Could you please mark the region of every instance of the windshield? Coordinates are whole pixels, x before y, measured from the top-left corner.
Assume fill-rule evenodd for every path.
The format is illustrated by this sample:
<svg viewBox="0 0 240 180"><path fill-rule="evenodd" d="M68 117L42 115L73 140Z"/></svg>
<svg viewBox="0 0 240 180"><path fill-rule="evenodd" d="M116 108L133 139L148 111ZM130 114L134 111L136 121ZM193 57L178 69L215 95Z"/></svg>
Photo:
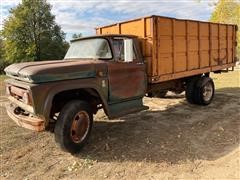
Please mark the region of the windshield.
<svg viewBox="0 0 240 180"><path fill-rule="evenodd" d="M112 54L110 49L109 44L107 40L102 38L95 38L93 39L85 39L77 41L72 42L64 59L79 58L84 58L103 59L108 59L112 58Z"/></svg>

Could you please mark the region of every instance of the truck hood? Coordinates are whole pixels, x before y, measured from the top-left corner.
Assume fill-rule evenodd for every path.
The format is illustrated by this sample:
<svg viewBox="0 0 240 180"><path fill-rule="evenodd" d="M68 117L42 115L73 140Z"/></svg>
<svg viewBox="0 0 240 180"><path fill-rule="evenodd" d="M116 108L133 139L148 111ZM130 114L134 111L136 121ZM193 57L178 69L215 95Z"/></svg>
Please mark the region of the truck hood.
<svg viewBox="0 0 240 180"><path fill-rule="evenodd" d="M32 83L39 83L46 82L63 80L72 79L86 78L95 77L98 66L102 71L106 71L106 65L104 61L96 60L55 60L53 61L30 62L28 62L13 64L9 66L4 69L7 75L13 78Z"/></svg>

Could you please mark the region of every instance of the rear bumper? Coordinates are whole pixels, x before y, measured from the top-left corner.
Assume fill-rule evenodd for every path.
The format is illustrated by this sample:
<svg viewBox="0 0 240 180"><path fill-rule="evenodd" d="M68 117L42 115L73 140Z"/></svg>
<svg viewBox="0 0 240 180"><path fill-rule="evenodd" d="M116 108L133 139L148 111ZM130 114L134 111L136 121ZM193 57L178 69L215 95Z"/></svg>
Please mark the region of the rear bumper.
<svg viewBox="0 0 240 180"><path fill-rule="evenodd" d="M6 108L8 116L20 126L22 127L36 131L43 131L45 128L44 120L36 117L33 117L20 114L16 114L14 111L15 109L14 105L13 107L10 103L6 105Z"/></svg>

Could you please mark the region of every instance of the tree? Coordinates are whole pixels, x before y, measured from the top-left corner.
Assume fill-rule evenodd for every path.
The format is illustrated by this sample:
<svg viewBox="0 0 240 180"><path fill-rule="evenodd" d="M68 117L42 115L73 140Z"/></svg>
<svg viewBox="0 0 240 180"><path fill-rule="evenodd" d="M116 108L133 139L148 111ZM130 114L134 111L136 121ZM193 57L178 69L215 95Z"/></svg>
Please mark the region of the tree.
<svg viewBox="0 0 240 180"><path fill-rule="evenodd" d="M4 42L2 38L0 36L0 74L4 73L4 68L10 64L4 59Z"/></svg>
<svg viewBox="0 0 240 180"><path fill-rule="evenodd" d="M5 59L10 62L34 61L45 60L58 59L62 59L64 56L68 47L68 44L65 40L65 35L60 26L56 24L55 20L55 16L51 14L51 6L44 0L22 0L22 3L15 8L11 9L9 18L4 22L3 29L1 33L5 41L4 45L5 55Z"/></svg>
<svg viewBox="0 0 240 180"><path fill-rule="evenodd" d="M3 41L0 37L0 59L2 62L3 56Z"/></svg>
<svg viewBox="0 0 240 180"><path fill-rule="evenodd" d="M73 39L76 39L82 37L82 33L77 33L79 34L74 33L72 36Z"/></svg>
<svg viewBox="0 0 240 180"><path fill-rule="evenodd" d="M237 24L239 29L237 34L238 38L237 37L238 45L237 49L238 55L239 58L240 56L240 1L238 0L218 0L220 1L216 4L214 12L212 14L210 19L212 22L223 23Z"/></svg>
<svg viewBox="0 0 240 180"><path fill-rule="evenodd" d="M3 41L0 37L0 74L3 72L4 66L3 51Z"/></svg>

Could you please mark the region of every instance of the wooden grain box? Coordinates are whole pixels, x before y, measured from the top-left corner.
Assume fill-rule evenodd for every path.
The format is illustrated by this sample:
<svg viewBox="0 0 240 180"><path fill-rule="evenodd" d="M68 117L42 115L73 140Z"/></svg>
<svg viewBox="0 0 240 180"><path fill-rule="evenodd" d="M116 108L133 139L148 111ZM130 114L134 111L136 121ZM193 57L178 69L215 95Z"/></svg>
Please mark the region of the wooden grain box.
<svg viewBox="0 0 240 180"><path fill-rule="evenodd" d="M236 56L236 37L237 25L221 24L208 22L180 19L158 16L150 16L148 17L140 18L106 26L96 28L96 34L129 34L138 36L141 42L141 46L144 59L147 65L147 70L148 78L150 83L156 83L169 80L177 79L194 75L223 69L233 67L237 59Z"/></svg>

